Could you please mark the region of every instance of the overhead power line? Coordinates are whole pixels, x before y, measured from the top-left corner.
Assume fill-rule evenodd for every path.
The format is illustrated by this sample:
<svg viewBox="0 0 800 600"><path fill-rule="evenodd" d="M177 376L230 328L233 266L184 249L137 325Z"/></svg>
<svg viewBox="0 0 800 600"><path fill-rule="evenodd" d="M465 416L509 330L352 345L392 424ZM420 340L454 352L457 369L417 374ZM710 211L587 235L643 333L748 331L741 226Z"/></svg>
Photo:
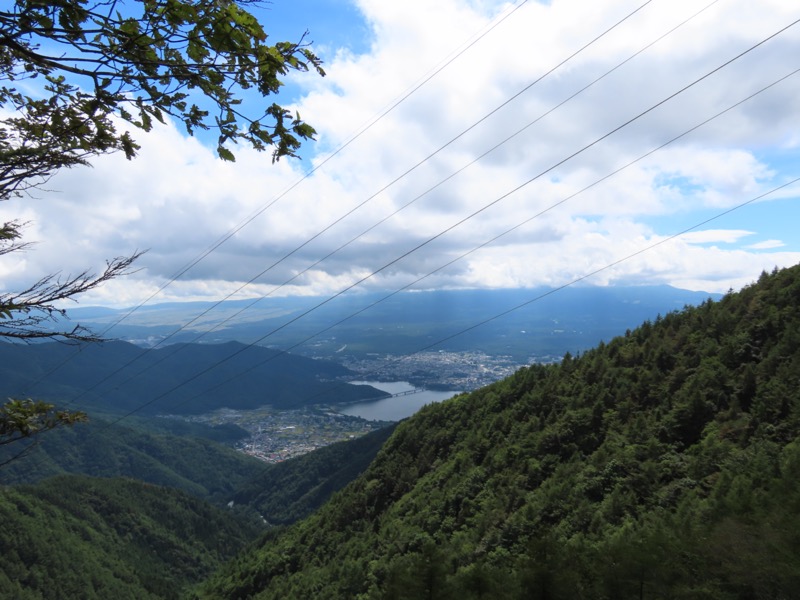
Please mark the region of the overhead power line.
<svg viewBox="0 0 800 600"><path fill-rule="evenodd" d="M233 380L274 359L281 355L285 354L376 306L468 256L520 228L583 193L593 188L702 127L784 81L800 73L800 69L796 69L734 104L699 123L687 130L625 164L597 180L486 241L411 282L343 318L329 326L284 349L279 353L217 384L206 392L213 391L222 387ZM407 355L412 356L448 341L485 323L481 322ZM795 181L791 181L778 187L739 206L744 206L786 187ZM674 235L675 237L697 228L718 217L715 217ZM609 268L603 268L571 283L561 286L566 287ZM489 322L507 314L507 311L485 322ZM195 396L179 404L178 407L198 397ZM718 216L723 216L731 211L726 211ZM553 293L548 291L542 298ZM618 261L609 266L617 265ZM396 362L403 361L400 357Z"/></svg>
<svg viewBox="0 0 800 600"><path fill-rule="evenodd" d="M498 320L512 313L527 307L565 289L613 268L638 256L677 239L684 235L765 198L800 181L800 177L795 177L789 181L691 226L660 240L645 246L636 251L578 277L498 313L396 359L370 372L359 374L359 378L352 381L362 380L377 374L388 367L402 362L413 356L427 351L476 329ZM248 484L256 482L263 474L257 475L249 480ZM317 395L303 398L304 403L314 399ZM126 417L122 417L108 426L117 423ZM337 385L345 385L350 382L343 382Z"/></svg>
<svg viewBox="0 0 800 600"><path fill-rule="evenodd" d="M157 343L151 350L159 347L229 299L276 267L354 213L369 202L409 175L419 167L519 97L527 91L586 50L639 12L653 0L647 0L565 58L511 96L453 138L354 207L289 252L271 264L256 275L179 327ZM702 9L600 77L519 131L491 149L423 194L338 248L274 289L267 295L254 300L218 325L220 327L260 301L286 285L341 250L431 191L490 153L522 131L587 89L627 62L707 9L720 0L714 0ZM90 392L115 375L140 359L145 355L139 355L69 402L72 404L86 393ZM137 309L155 296L151 296L140 305L124 315L105 330L106 332L127 318ZM490 31L523 5L519 4L489 29ZM69 358L39 380L40 382L67 363ZM393 108L419 88L420 84L395 104ZM446 62L434 75L463 53L461 50L453 59ZM486 34L488 30L471 43L469 48ZM180 352L183 347L178 347L170 356ZM263 212L266 207L252 217L253 218ZM430 80L431 76L422 81L424 83ZM345 292L340 292L330 300ZM203 338L203 333L195 339ZM228 238L239 231L235 230ZM165 356L162 361L170 357ZM275 200L283 196L286 192Z"/></svg>
<svg viewBox="0 0 800 600"><path fill-rule="evenodd" d="M204 311L188 323L191 324L249 285L253 283L351 215L404 178L473 129L512 102L547 77L590 47L609 33L639 12L654 0L647 0L620 20L541 75L444 144L365 199L293 249L282 256L249 280ZM459 52L417 86L412 89L375 120L372 124L387 114L420 88L471 47L525 3L521 3L463 50ZM263 208L230 233L225 236L226 241L246 225L265 211L268 206ZM332 157L332 154L328 159L307 173L301 181L304 180ZM273 201L270 205L285 195L289 189ZM714 0L707 8L720 0ZM183 326L174 333L181 331L186 326ZM211 253L204 253L203 258ZM150 296L145 303L154 297ZM345 148L341 147L336 153ZM177 278L173 278L167 285Z"/></svg>
<svg viewBox="0 0 800 600"><path fill-rule="evenodd" d="M526 4L529 0L521 0L492 22L471 40L465 44L420 81L405 92L388 107L383 110L315 166L308 170L296 181L226 233L199 255L182 267L148 297L106 328L100 335L105 335L108 331L128 318L224 244L248 225L309 178L314 173L321 170L330 161L434 78L492 31ZM292 252L297 251L312 240L308 240L304 245L297 248ZM241 288L232 293L237 293Z"/></svg>
<svg viewBox="0 0 800 600"><path fill-rule="evenodd" d="M666 102L684 92L745 55L799 22L799 19L732 58L648 108L572 154L518 186L424 242L364 277L332 296L301 313L288 321L211 366L200 371L193 376L178 384L121 418L125 418L171 394L185 385L197 379L217 367L227 362L291 324L304 317L378 273L395 264L415 251L474 217L548 173L632 123L651 112ZM718 117L796 73L794 71L712 117L706 120L604 177L585 189L593 187L624 169ZM249 369L220 383L211 390L218 388L267 361L262 361ZM528 222L581 193L584 189L525 221ZM329 327L309 337L306 341L333 327ZM351 315L338 323L344 322L355 315ZM355 314L360 314L364 309ZM300 344L296 344L292 349Z"/></svg>
<svg viewBox="0 0 800 600"><path fill-rule="evenodd" d="M799 20L794 22L745 51L718 67L672 95L653 106L649 109L641 113L636 117L627 121L622 125L616 128L610 132L586 146L582 149L556 164L545 172L551 171L554 168L562 164L571 158L578 155L587 148L596 144L600 141L608 137L623 127L626 126L642 116L650 112L670 99L681 93L690 87L703 80L754 49L758 47L782 32L797 24ZM664 243L669 240L684 234L691 230L696 229L737 209L752 203L766 196L797 182L797 178L772 190L745 202L732 209L723 212L711 218L701 222L666 239L647 247L644 249L620 259L606 266L594 271L556 289L556 291L595 275L637 255L642 253ZM422 352L434 346L445 342L452 338L502 317L511 312L529 304L540 298L536 298L502 313L492 316L492 317L439 341L422 349L417 350L416 353ZM709 119L678 136L681 137L706 123L712 119L730 110L736 106L760 93L766 89L775 85L781 81L796 73L795 71L787 75L748 97ZM175 388L156 398L151 401L146 403L139 408L124 416L119 418L115 423L120 421L145 407L162 398L176 389ZM529 181L494 201L490 205L495 203L512 193L513 193L534 179L540 177L544 172ZM226 359L209 368L191 379L193 380L229 359ZM597 181L594 185L610 177L621 169L618 170ZM649 152L638 159L634 163L664 146L663 145L658 148ZM491 242L491 241L483 244L479 247L474 248L470 253ZM458 223L439 235L442 235L462 222ZM486 207L468 217L469 218L483 211ZM679 138L673 138L669 143ZM434 272L430 272L426 277L431 275ZM391 263L397 262L401 257ZM514 227L522 226L522 223ZM567 200L566 199L559 203L560 204ZM529 222L533 217L525 222ZM623 168L630 166L631 163ZM384 267L378 271L385 269ZM440 267L438 270L445 267Z"/></svg>
<svg viewBox="0 0 800 600"><path fill-rule="evenodd" d="M127 319L157 296L174 282L201 262L267 210L291 192L314 173L320 170L332 159L440 73L462 55L526 4L529 0L518 0L518 2L499 16L444 60L420 81L405 92L400 97L361 128L344 143L331 153L318 164L306 172L290 186L230 230L199 255L190 261L176 272L152 294L120 316L99 333L99 337L105 336L115 327ZM77 356L82 351L80 346L76 351L37 379L30 387L34 387L56 372ZM239 288L202 313L200 317L243 288ZM184 325L168 337L180 331L188 325Z"/></svg>

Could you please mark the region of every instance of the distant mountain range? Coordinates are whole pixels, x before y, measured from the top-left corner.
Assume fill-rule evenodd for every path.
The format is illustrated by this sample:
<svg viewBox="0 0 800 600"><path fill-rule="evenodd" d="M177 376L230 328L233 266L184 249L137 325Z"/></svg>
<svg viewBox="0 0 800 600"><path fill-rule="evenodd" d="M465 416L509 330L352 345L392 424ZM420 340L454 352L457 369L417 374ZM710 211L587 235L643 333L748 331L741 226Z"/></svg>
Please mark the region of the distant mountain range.
<svg viewBox="0 0 800 600"><path fill-rule="evenodd" d="M376 293L344 295L322 305L326 298L302 297L226 301L213 308L212 302L170 303L142 307L135 311L101 308L76 308L68 311L70 319L100 332L118 322L107 335L150 347L167 339L167 343L201 341L219 343L233 340L278 348L315 357L362 357L371 353L400 355L414 352L446 339L434 348L453 351L481 351L491 355L508 355L523 363L587 349L643 322L720 295L682 290L666 286L608 287L574 287L562 289L449 290L426 292L408 292L390 295Z"/></svg>

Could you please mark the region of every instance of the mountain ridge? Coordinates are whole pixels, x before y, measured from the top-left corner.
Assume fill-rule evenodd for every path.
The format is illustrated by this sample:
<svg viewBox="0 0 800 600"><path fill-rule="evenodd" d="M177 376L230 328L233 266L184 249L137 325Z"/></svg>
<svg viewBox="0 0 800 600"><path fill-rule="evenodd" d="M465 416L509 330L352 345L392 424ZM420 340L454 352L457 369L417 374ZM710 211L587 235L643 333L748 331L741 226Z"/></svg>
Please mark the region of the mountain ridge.
<svg viewBox="0 0 800 600"><path fill-rule="evenodd" d="M125 414L133 410L148 415L163 413L194 414L225 407L245 409L269 405L280 408L297 408L311 404L339 403L386 397L386 393L369 386L353 386L336 380L355 375L337 363L297 356L258 346L252 346L232 341L221 344L180 344L149 350L121 340L75 346L55 342L25 345L0 343L0 393L7 397L32 396L60 405L69 404L74 408L99 411L109 414Z"/></svg>
<svg viewBox="0 0 800 600"><path fill-rule="evenodd" d="M98 477L122 477L135 478L147 483L180 489L197 497L219 504L228 502L239 486L261 473L264 467L260 461L210 440L167 434L145 429L137 429L92 418L89 422L45 433L26 456L12 461L0 470L0 482L6 485L32 484L56 475L71 474ZM7 460L20 450L12 445L0 449L0 460Z"/></svg>
<svg viewBox="0 0 800 600"><path fill-rule="evenodd" d="M172 342L195 341L200 334L209 343L234 339L286 348L296 346L298 338L309 340L292 351L316 357L333 358L344 344L348 353L358 358L373 352L399 354L417 351L429 344L517 306L528 305L493 321L491 328L479 328L444 343L441 348L448 351L463 351L478 348L492 355L511 355L525 364L537 355L561 356L567 351L584 350L648 319L722 295L684 290L667 286L638 286L616 287L570 286L559 290L549 288L485 290L452 290L405 292L391 295L375 292L345 295L334 299L312 297L233 300L217 303L171 303L149 306L145 312L138 311L112 330L112 335L148 346L159 342L168 334ZM73 321L92 327L106 327L126 311L86 308L70 309L68 313ZM191 322L184 330L176 332L176 327ZM195 321L196 315L207 310L207 314ZM289 322L302 313L302 319ZM330 331L330 323L339 323Z"/></svg>

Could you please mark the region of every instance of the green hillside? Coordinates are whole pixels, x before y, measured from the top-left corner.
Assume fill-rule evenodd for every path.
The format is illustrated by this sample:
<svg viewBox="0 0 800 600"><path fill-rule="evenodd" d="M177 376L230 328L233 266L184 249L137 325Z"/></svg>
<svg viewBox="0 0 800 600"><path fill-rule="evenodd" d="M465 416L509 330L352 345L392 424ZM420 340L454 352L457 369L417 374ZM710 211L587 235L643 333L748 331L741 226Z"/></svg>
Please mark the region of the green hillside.
<svg viewBox="0 0 800 600"><path fill-rule="evenodd" d="M141 598L179 598L186 586L197 583L239 548L265 531L259 513L275 524L289 523L310 514L366 468L391 432L390 427L350 441L341 442L279 464L269 465L210 441L162 434L97 421L45 434L34 452L0 469L0 481L17 485L0 487L0 517L4 527L0 537L0 598L28 599ZM197 498L223 505L236 501L222 512ZM94 476L50 475L69 472ZM40 482L31 486L20 482Z"/></svg>
<svg viewBox="0 0 800 600"><path fill-rule="evenodd" d="M301 357L262 347L232 342L221 344L179 344L148 350L123 342L116 341L75 346L53 342L34 344L0 344L0 394L4 397L29 397L105 415L127 414L134 411L141 415L168 414L198 414L222 408L253 409L267 405L284 409L298 408L305 405L346 403L389 396L373 387L344 384L339 379L354 376L351 371L333 362Z"/></svg>
<svg viewBox="0 0 800 600"><path fill-rule="evenodd" d="M528 367L502 382L424 409L398 426L367 471L312 516L267 538L259 548L239 556L197 592L201 598L448 598L727 599L796 598L800 587L800 379L800 267L762 275L758 283L720 300L661 317L578 357L567 356L560 365Z"/></svg>
<svg viewBox="0 0 800 600"><path fill-rule="evenodd" d="M0 487L0 517L4 526L0 529L0 597L18 600L139 600L180 598L183 589L201 579L256 535L256 530L235 520L227 513L182 492L126 479L98 479L76 476L61 476L33 486Z"/></svg>
<svg viewBox="0 0 800 600"><path fill-rule="evenodd" d="M298 457L279 463L262 465L259 474L241 486L233 497L236 506L243 505L256 510L271 525L281 525L291 523L309 515L325 503L332 494L345 486L367 468L395 427L391 426L367 434L356 439L335 443Z"/></svg>
<svg viewBox="0 0 800 600"><path fill-rule="evenodd" d="M237 488L262 472L264 463L209 440L159 433L93 420L73 427L48 432L38 438L38 446L26 456L11 462L0 469L0 484L33 483L55 474L72 473L103 477L127 477L139 479L148 483L181 489L193 495L219 503L228 501ZM13 444L0 449L0 464L20 450Z"/></svg>

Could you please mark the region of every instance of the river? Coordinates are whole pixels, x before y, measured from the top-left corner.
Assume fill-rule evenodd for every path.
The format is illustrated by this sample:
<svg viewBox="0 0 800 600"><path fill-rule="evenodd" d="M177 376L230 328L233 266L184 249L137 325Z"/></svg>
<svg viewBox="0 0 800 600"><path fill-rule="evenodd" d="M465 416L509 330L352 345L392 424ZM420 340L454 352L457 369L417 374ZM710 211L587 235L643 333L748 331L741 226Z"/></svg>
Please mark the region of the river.
<svg viewBox="0 0 800 600"><path fill-rule="evenodd" d="M352 416L357 416L369 420L397 421L412 415L424 405L448 399L459 393L455 391L441 391L421 390L415 393L403 396L386 398L370 402L362 402L348 405L339 409L340 413ZM414 386L407 382L356 381L351 383L355 385L368 385L389 393L394 394L416 390Z"/></svg>

